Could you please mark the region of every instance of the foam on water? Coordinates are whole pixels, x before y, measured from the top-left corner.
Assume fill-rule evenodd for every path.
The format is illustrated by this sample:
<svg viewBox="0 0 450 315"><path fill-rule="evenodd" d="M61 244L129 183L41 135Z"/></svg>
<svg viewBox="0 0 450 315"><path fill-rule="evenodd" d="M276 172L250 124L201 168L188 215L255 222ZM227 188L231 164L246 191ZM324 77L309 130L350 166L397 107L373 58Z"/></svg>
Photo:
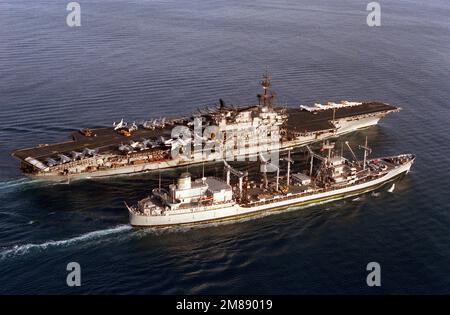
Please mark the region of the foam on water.
<svg viewBox="0 0 450 315"><path fill-rule="evenodd" d="M32 243L19 245L15 245L14 247L4 250L0 252L0 261L8 257L21 256L32 252L33 251L40 251L45 250L52 247L62 247L72 245L77 243L84 242L92 240L99 239L106 236L123 232L133 228L129 225L120 225L115 227L91 232L86 233L72 238L60 240L50 240L43 243L37 244Z"/></svg>
<svg viewBox="0 0 450 315"><path fill-rule="evenodd" d="M0 181L0 193L8 193L14 191L25 189L31 187L49 187L51 186L67 184L66 182L49 181L41 179L32 179L25 177L7 181Z"/></svg>
<svg viewBox="0 0 450 315"><path fill-rule="evenodd" d="M0 182L0 190L7 190L13 188L22 186L30 182L31 181L27 178L20 178L16 179L7 181Z"/></svg>

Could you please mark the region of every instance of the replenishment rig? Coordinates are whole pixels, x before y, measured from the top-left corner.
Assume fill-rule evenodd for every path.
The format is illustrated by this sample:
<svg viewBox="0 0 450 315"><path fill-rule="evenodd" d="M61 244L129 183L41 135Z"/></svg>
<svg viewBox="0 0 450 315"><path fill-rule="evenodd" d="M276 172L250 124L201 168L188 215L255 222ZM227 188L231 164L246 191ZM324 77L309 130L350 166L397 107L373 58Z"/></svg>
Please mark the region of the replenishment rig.
<svg viewBox="0 0 450 315"><path fill-rule="evenodd" d="M242 136L241 131L251 129L257 134L266 133L271 142L275 137L279 145L275 149L281 151L334 137L377 124L380 119L393 112L398 112L400 108L380 102L355 102L343 101L339 103L330 102L324 105L285 107L274 105L275 93L271 93L271 77L265 74L261 83L264 92L257 95L258 104L238 107L227 105L221 100L217 106L203 108L190 117L168 119L164 118L149 120L138 123L127 123L123 119L118 123L113 123L113 127L93 129L86 128L73 132L71 141L53 144L42 144L35 147L13 151L12 156L20 160L22 172L26 175L35 178L50 180L68 181L76 179L136 173L206 162L213 160L220 160L227 146L227 159L258 154L262 143L255 143L251 135ZM172 151L194 147L199 140L201 150L213 141L219 148L215 154L195 154L196 150L191 150L189 155L174 156ZM174 128L182 126L194 129L195 121L200 121L200 133L195 133L183 138L172 134ZM204 133L209 126L216 126L215 132Z"/></svg>

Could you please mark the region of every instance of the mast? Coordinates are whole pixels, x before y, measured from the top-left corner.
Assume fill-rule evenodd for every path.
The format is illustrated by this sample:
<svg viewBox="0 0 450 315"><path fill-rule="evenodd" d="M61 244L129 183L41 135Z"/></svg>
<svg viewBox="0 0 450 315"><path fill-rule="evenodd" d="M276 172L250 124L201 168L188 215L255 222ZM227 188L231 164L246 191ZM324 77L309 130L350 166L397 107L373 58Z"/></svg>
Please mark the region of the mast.
<svg viewBox="0 0 450 315"><path fill-rule="evenodd" d="M368 154L371 152L371 148L368 147L368 139L366 135L365 140L365 145L363 146L360 145L359 148L364 150L363 168L364 171L366 168L366 163Z"/></svg>
<svg viewBox="0 0 450 315"><path fill-rule="evenodd" d="M331 154L333 148L334 149L335 144L334 143L330 143L328 140L322 145L322 150L328 150L328 160L332 159L331 158Z"/></svg>
<svg viewBox="0 0 450 315"><path fill-rule="evenodd" d="M264 176L265 186L266 190L268 188L267 169L267 168L270 164L270 166L276 168L277 172L276 177L276 189L278 192L279 186L279 174L280 170L279 166L275 165L264 158L260 152L259 155L259 159L262 164L263 165L261 165Z"/></svg>
<svg viewBox="0 0 450 315"><path fill-rule="evenodd" d="M264 186L267 190L268 186L267 170L267 164L264 164L262 168L263 172L264 184Z"/></svg>
<svg viewBox="0 0 450 315"><path fill-rule="evenodd" d="M290 164L295 162L291 159L291 151L289 148L287 158L283 158L281 159L288 162L287 168L287 172L286 177L287 177L286 184L288 187L290 183Z"/></svg>
<svg viewBox="0 0 450 315"><path fill-rule="evenodd" d="M364 152L363 165L363 169L364 171L366 167L367 153L367 137L366 135L365 140Z"/></svg>
<svg viewBox="0 0 450 315"><path fill-rule="evenodd" d="M243 184L243 176L240 176L238 177L239 181L239 197L242 198Z"/></svg>
<svg viewBox="0 0 450 315"><path fill-rule="evenodd" d="M290 165L292 161L290 157L290 150L288 150L288 155L287 162L288 160L287 171L287 186L289 186L290 182Z"/></svg>
<svg viewBox="0 0 450 315"><path fill-rule="evenodd" d="M263 95L259 94L257 95L259 103L259 107L260 105L271 107L272 105L272 101L275 97L275 93L270 92L271 82L271 77L267 71L266 69L266 71L262 77L263 79L260 83L263 88L264 92L264 94Z"/></svg>
<svg viewBox="0 0 450 315"><path fill-rule="evenodd" d="M206 180L205 175L205 168L204 161L202 161L202 180L203 184L204 184Z"/></svg>
<svg viewBox="0 0 450 315"><path fill-rule="evenodd" d="M239 178L239 198L242 198L243 186L243 178L249 175L247 171L243 172L235 169L230 166L224 159L223 161L224 165L227 171L227 183L229 186L230 180L230 173L234 173L232 174Z"/></svg>
<svg viewBox="0 0 450 315"><path fill-rule="evenodd" d="M276 191L280 190L279 189L279 172L280 172L279 168L277 168L276 183Z"/></svg>
<svg viewBox="0 0 450 315"><path fill-rule="evenodd" d="M313 159L316 158L322 161L322 162L326 162L328 161L327 158L321 156L321 155L314 153L314 151L308 146L310 145L306 145L307 150L308 150L311 157L310 167L310 171L309 173L311 178L312 178L313 166Z"/></svg>

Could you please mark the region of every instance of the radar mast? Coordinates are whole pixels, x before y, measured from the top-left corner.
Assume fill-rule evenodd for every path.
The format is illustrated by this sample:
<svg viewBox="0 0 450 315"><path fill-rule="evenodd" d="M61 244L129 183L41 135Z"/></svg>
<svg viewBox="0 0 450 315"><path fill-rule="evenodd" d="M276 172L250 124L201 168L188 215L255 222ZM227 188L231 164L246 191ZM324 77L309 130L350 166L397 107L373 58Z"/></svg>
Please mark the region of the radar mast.
<svg viewBox="0 0 450 315"><path fill-rule="evenodd" d="M274 99L276 94L274 92L270 91L271 83L271 78L270 74L266 71L262 76L263 80L260 83L263 88L264 92L264 94L263 95L259 94L257 95L259 103L259 106L270 107L272 107L273 103L273 99Z"/></svg>

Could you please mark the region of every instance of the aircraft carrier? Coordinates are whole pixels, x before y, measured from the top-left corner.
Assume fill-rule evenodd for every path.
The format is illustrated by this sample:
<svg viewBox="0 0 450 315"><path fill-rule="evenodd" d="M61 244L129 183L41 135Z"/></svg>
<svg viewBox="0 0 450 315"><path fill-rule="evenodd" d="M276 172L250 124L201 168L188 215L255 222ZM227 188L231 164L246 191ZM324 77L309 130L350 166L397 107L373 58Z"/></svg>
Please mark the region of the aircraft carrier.
<svg viewBox="0 0 450 315"><path fill-rule="evenodd" d="M282 151L337 136L377 124L380 119L393 112L397 112L401 108L380 102L358 102L342 101L338 103L316 104L309 106L284 107L275 105L275 93L271 92L270 76L265 74L261 83L264 92L257 95L257 104L245 106L229 106L221 100L217 106L199 109L193 116L169 119L163 118L144 121L140 123L127 123L122 120L110 127L94 129L85 128L72 133L70 141L52 144L41 144L33 148L21 149L12 152L12 156L20 160L20 167L23 173L29 177L50 180L68 181L77 179L128 174L175 167L220 159L221 150L216 150L215 154L195 156L196 149L189 155L174 156L172 152L192 147L201 139L201 149L213 142L223 148L228 145L227 157L237 158L243 155L258 154L262 143L253 143L252 137L247 135L246 140L237 132L247 128L266 133L270 137L276 136L279 144L277 150ZM201 121L200 133L194 132L190 137L174 136L172 132L175 127L194 128L195 121ZM208 134L204 133L208 126L216 126L215 132ZM230 132L234 133L232 142L230 142ZM241 143L245 143L243 152ZM231 150L228 144L232 143Z"/></svg>

